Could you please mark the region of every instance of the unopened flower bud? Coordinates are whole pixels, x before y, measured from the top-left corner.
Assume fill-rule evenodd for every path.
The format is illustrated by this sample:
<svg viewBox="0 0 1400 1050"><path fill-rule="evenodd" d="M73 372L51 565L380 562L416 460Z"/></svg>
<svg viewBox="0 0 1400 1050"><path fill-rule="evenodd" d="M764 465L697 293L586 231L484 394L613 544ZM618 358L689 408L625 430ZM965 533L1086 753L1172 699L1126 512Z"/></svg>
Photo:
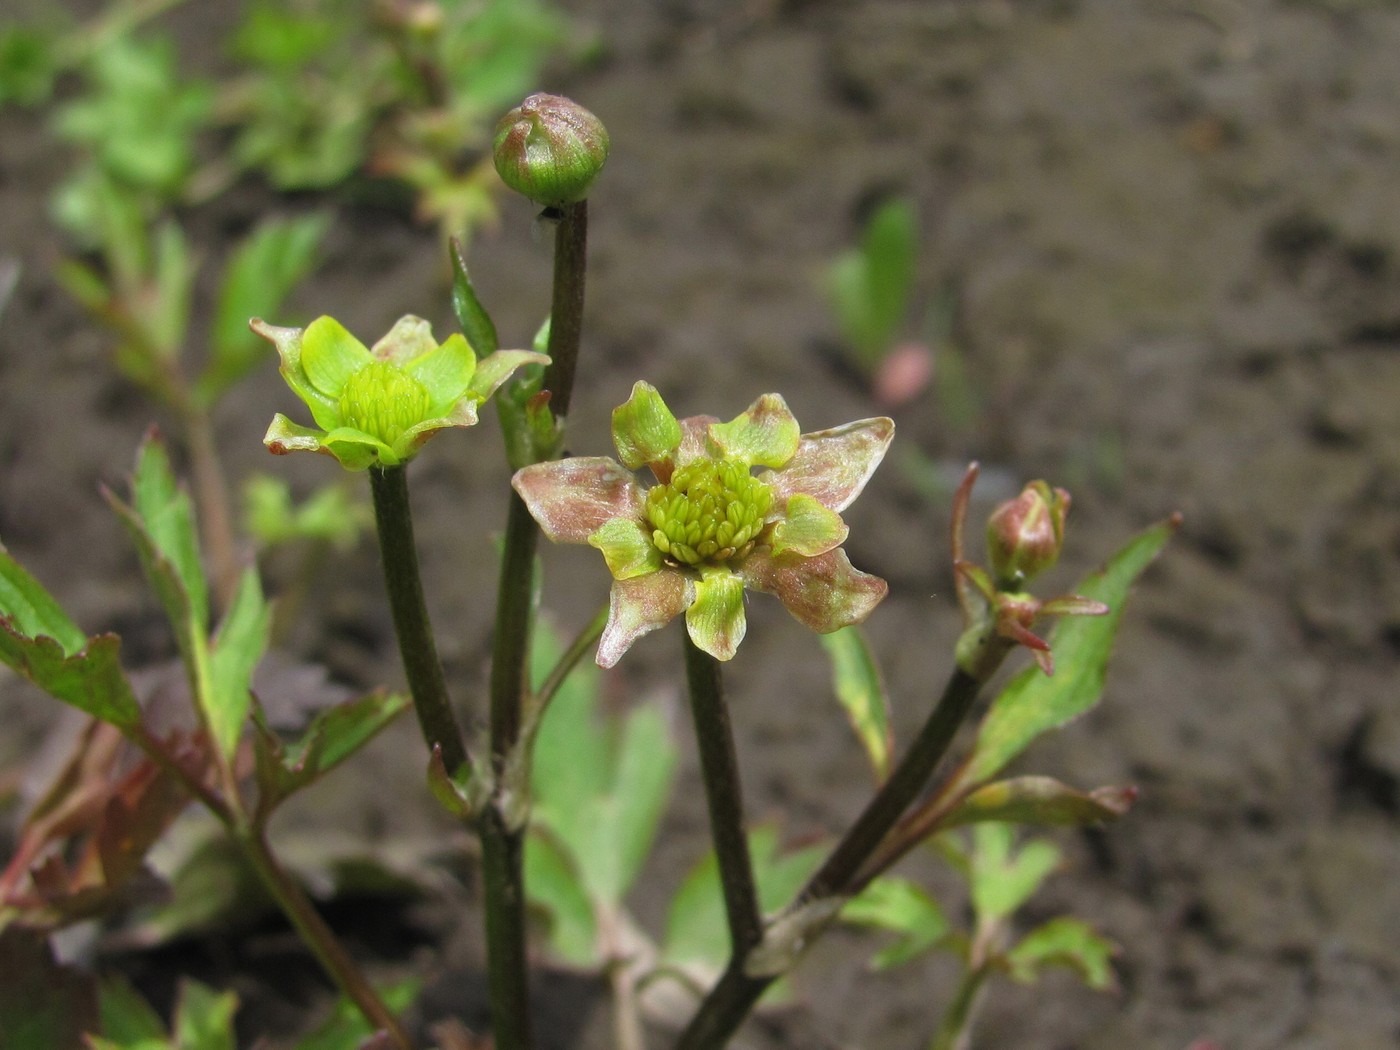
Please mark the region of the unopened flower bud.
<svg viewBox="0 0 1400 1050"><path fill-rule="evenodd" d="M1043 481L1035 481L1025 486L1020 495L997 508L988 521L987 540L990 563L1000 590L1012 589L1054 565L1059 556L1063 541L1064 525L1071 501L1068 493L1062 489L1052 489Z"/></svg>
<svg viewBox="0 0 1400 1050"><path fill-rule="evenodd" d="M601 121L588 110L564 97L541 93L528 96L520 106L507 113L497 125L494 138L494 164L505 184L541 206L554 207L582 201L605 163L609 149L609 136Z"/></svg>

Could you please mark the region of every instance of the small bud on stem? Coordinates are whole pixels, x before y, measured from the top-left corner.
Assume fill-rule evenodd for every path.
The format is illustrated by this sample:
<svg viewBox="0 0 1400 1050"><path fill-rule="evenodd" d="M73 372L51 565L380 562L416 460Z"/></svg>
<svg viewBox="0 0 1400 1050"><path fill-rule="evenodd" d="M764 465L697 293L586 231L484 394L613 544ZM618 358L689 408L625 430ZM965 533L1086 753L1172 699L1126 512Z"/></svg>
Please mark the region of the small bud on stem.
<svg viewBox="0 0 1400 1050"><path fill-rule="evenodd" d="M607 159L610 139L601 121L588 110L564 97L541 93L530 96L498 122L494 138L494 164L504 184L544 207L558 207L583 201Z"/></svg>

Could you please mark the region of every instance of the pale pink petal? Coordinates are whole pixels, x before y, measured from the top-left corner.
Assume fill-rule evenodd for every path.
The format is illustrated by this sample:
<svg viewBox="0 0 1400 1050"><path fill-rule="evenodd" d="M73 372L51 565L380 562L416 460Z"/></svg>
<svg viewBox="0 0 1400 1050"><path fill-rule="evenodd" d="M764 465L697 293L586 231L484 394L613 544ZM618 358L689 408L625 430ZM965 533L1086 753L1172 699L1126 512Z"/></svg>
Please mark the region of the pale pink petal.
<svg viewBox="0 0 1400 1050"><path fill-rule="evenodd" d="M604 457L577 457L525 467L516 473L511 482L546 536L554 542L584 543L608 521L619 517L641 519L643 511L643 498L632 474L615 461Z"/></svg>
<svg viewBox="0 0 1400 1050"><path fill-rule="evenodd" d="M740 571L747 586L776 595L796 619L819 633L827 633L851 624L863 622L886 595L889 586L884 580L853 568L842 549L838 548L816 557L807 558L792 554L775 556L762 549L755 550L745 561Z"/></svg>
<svg viewBox="0 0 1400 1050"><path fill-rule="evenodd" d="M709 427L719 421L715 416L694 416L679 421L682 433L681 443L675 457L674 467L679 468L701 459L713 459L718 457L719 451L709 437ZM665 482L670 477L659 479Z"/></svg>
<svg viewBox="0 0 1400 1050"><path fill-rule="evenodd" d="M858 496L886 453L894 434L894 422L883 416L851 423L834 429L803 435L797 453L784 468L761 475L763 479L772 489L777 503L796 493L806 493L834 511L842 511Z"/></svg>
<svg viewBox="0 0 1400 1050"><path fill-rule="evenodd" d="M599 666L606 668L614 666L637 639L663 626L682 613L694 599L695 589L693 581L681 572L667 568L650 574L626 580L615 580L611 589L609 618L601 637L596 659Z"/></svg>

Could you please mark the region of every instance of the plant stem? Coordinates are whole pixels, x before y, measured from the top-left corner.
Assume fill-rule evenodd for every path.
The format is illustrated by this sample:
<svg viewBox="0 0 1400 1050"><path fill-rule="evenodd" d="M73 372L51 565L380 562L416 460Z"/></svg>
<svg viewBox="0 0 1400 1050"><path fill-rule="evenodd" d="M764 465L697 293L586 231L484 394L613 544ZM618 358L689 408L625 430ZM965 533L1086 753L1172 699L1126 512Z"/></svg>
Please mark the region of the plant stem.
<svg viewBox="0 0 1400 1050"><path fill-rule="evenodd" d="M991 971L989 964L982 964L971 968L964 974L930 1044L929 1050L960 1050L967 1045L971 1022L982 988Z"/></svg>
<svg viewBox="0 0 1400 1050"><path fill-rule="evenodd" d="M237 590L240 574L230 503L226 481L213 438L210 418L204 409L191 407L185 412L184 420L204 548L209 558L217 603L222 610L228 609Z"/></svg>
<svg viewBox="0 0 1400 1050"><path fill-rule="evenodd" d="M596 643L605 628L610 609L605 604L590 622L582 628L558 660L535 693L530 718L532 722L540 721L551 700L586 652Z"/></svg>
<svg viewBox="0 0 1400 1050"><path fill-rule="evenodd" d="M523 830L507 827L497 806L489 806L478 825L482 849L482 870L493 1046L498 1050L528 1050L534 1045L529 1005L529 985L525 930L525 899L523 879Z"/></svg>
<svg viewBox="0 0 1400 1050"><path fill-rule="evenodd" d="M236 837L264 884L299 935L338 987L376 1028L385 1030L399 1050L413 1050L413 1043L397 1019L387 1007L296 881L286 872L270 849L262 832L251 827L235 830Z"/></svg>
<svg viewBox="0 0 1400 1050"><path fill-rule="evenodd" d="M931 777L975 701L990 671L975 677L960 668L953 672L937 705L901 761L794 902L789 912L822 899L852 892L862 866ZM724 1046L775 977L767 976L752 977L745 973L742 956L732 960L703 1002L676 1044L678 1050L715 1050ZM989 634L982 645L1010 650L1012 643ZM978 668L994 666L990 651Z"/></svg>
<svg viewBox="0 0 1400 1050"><path fill-rule="evenodd" d="M683 632L685 663L702 773L727 914L733 959L741 961L762 938L763 926L745 829L740 778L731 725L723 695L720 663L694 645L687 632Z"/></svg>
<svg viewBox="0 0 1400 1050"><path fill-rule="evenodd" d="M384 576L402 660L421 729L429 750L440 746L445 769L454 777L471 764L451 704L428 617L416 550L405 466L371 467L369 471Z"/></svg>
<svg viewBox="0 0 1400 1050"><path fill-rule="evenodd" d="M551 321L547 351L551 359L543 380L544 389L551 391L551 408L557 418L566 416L570 404L581 337L585 287L587 232L587 200L559 207L555 241Z"/></svg>

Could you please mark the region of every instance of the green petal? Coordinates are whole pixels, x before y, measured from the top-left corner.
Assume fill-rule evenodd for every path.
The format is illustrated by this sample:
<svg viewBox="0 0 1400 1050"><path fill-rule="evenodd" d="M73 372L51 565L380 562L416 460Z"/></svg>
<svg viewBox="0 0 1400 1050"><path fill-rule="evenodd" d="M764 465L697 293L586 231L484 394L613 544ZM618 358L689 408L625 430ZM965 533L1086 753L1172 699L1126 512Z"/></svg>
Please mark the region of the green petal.
<svg viewBox="0 0 1400 1050"><path fill-rule="evenodd" d="M432 411L435 415L443 412L466 394L476 367L475 355L463 336L454 333L442 345L413 360L403 368L405 372L423 384L431 396Z"/></svg>
<svg viewBox="0 0 1400 1050"><path fill-rule="evenodd" d="M323 395L338 398L349 377L374 359L369 351L336 320L328 316L322 316L311 323L304 332L301 345L301 364L312 386Z"/></svg>
<svg viewBox="0 0 1400 1050"><path fill-rule="evenodd" d="M532 350L499 350L482 359L478 364L469 386L470 396L479 404L489 399L502 384L519 368L528 364L548 365L550 360L547 355Z"/></svg>
<svg viewBox="0 0 1400 1050"><path fill-rule="evenodd" d="M839 514L823 505L812 496L800 493L788 499L784 518L773 527L770 544L773 555L780 555L788 552L806 557L815 557L840 546L847 537L849 530Z"/></svg>
<svg viewBox="0 0 1400 1050"><path fill-rule="evenodd" d="M370 352L374 358L403 367L437 349L438 345L433 337L430 322L411 314L400 318L389 331L375 343Z"/></svg>
<svg viewBox="0 0 1400 1050"><path fill-rule="evenodd" d="M382 466L395 466L403 462L403 458L387 445L371 435L353 428L341 427L326 433L322 438L323 449L336 458L346 469L354 471L362 470L377 463Z"/></svg>
<svg viewBox="0 0 1400 1050"><path fill-rule="evenodd" d="M692 580L677 570L664 568L659 571L627 580L614 581L611 592L609 618L601 637L596 659L600 667L612 668L637 639L663 626L682 612L693 599L695 589Z"/></svg>
<svg viewBox="0 0 1400 1050"><path fill-rule="evenodd" d="M264 438L264 444L273 454L282 455L297 451L322 452L323 439L326 435L324 431L295 424L287 417L279 413L274 418Z"/></svg>
<svg viewBox="0 0 1400 1050"><path fill-rule="evenodd" d="M806 558L791 554L774 556L761 549L756 550L744 561L741 572L746 585L776 595L796 619L819 633L828 633L850 624L863 622L886 595L889 586L883 579L855 570L842 550L838 548L816 557Z"/></svg>
<svg viewBox="0 0 1400 1050"><path fill-rule="evenodd" d="M301 360L304 330L270 325L258 318L250 320L250 328L261 337L273 343L279 354L281 373L290 388L310 409L318 426L324 429L331 429L340 424L337 398L323 393L313 386L303 367Z"/></svg>
<svg viewBox="0 0 1400 1050"><path fill-rule="evenodd" d="M728 458L740 460L751 465L778 468L788 463L797 451L800 440L800 427L781 396L777 394L766 394L757 399L745 412L728 423L711 425L710 435Z"/></svg>
<svg viewBox="0 0 1400 1050"><path fill-rule="evenodd" d="M612 412L612 435L622 463L630 469L637 469L647 464L660 463L670 460L682 441L681 426L656 389L649 384L640 381L635 384L628 401Z"/></svg>
<svg viewBox="0 0 1400 1050"><path fill-rule="evenodd" d="M663 557L650 538L650 534L639 521L629 518L616 518L606 523L589 537L588 542L603 553L609 569L615 579L626 580L662 569Z"/></svg>
<svg viewBox="0 0 1400 1050"><path fill-rule="evenodd" d="M696 585L696 598L686 611L687 626L691 639L697 647L720 661L728 661L733 657L746 632L746 620L743 605L743 579L727 569L706 570Z"/></svg>
<svg viewBox="0 0 1400 1050"><path fill-rule="evenodd" d="M547 537L554 542L588 543L592 535L613 519L628 518L640 521L643 514L643 498L632 474L615 461L604 457L575 457L526 467L514 474L512 484Z"/></svg>
<svg viewBox="0 0 1400 1050"><path fill-rule="evenodd" d="M842 511L857 497L883 458L892 440L895 428L892 419L877 417L854 422L834 429L803 435L798 450L790 462L764 479L779 500L797 493L806 493L834 511Z"/></svg>

